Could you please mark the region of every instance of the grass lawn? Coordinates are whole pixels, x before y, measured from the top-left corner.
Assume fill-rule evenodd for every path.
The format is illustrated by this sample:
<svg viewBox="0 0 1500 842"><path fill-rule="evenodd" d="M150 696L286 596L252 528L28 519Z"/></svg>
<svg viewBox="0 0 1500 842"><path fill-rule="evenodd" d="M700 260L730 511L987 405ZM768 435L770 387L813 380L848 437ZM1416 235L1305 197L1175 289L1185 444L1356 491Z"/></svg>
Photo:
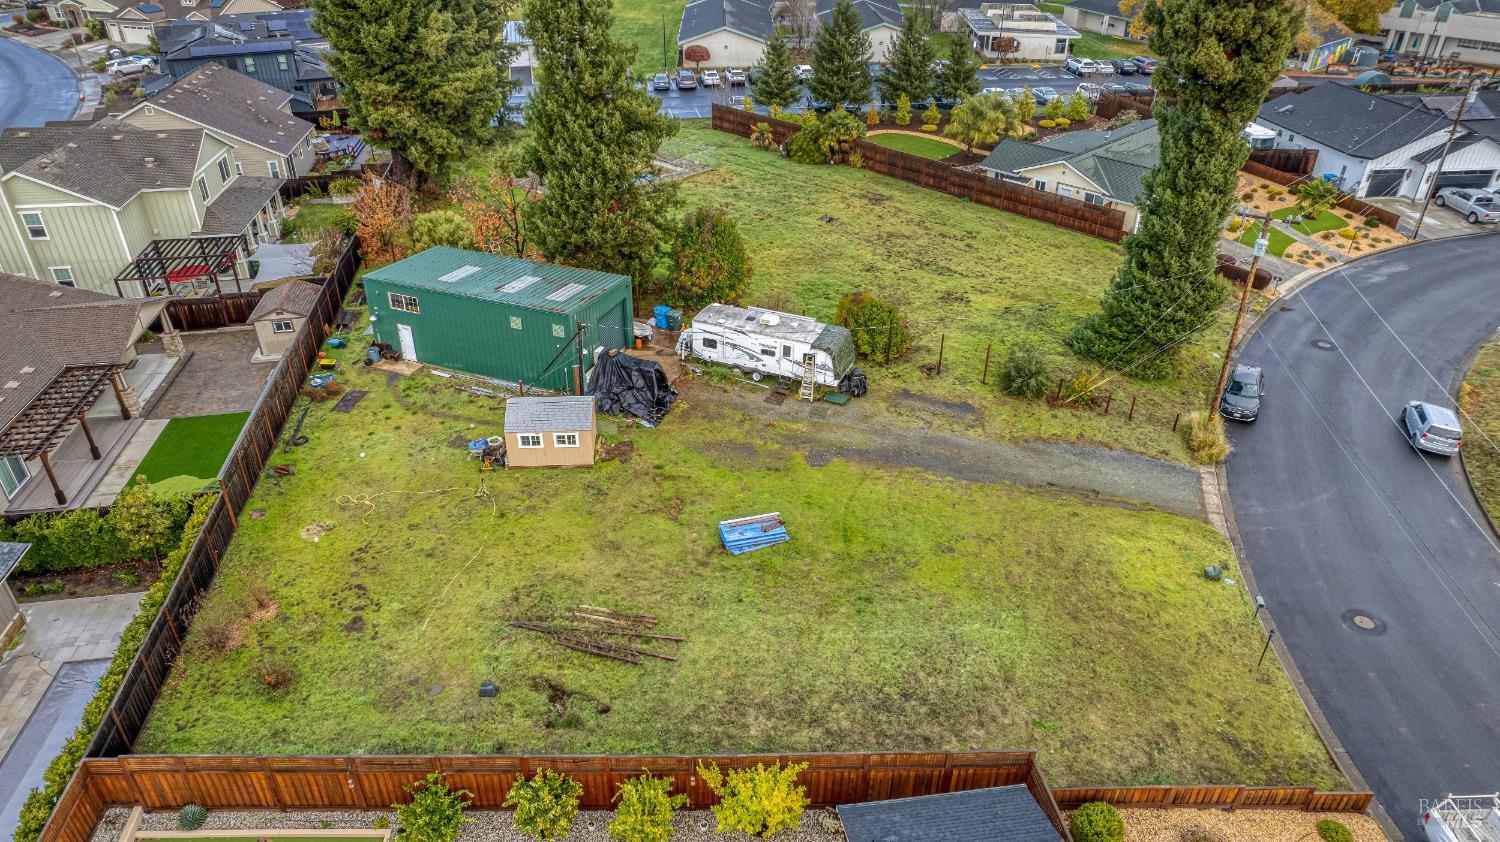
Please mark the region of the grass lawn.
<svg viewBox="0 0 1500 842"><path fill-rule="evenodd" d="M135 483L135 477L145 477L159 493L176 493L196 491L211 482L217 475L248 417L248 412L176 418L168 422L130 480Z"/></svg>
<svg viewBox="0 0 1500 842"><path fill-rule="evenodd" d="M1229 545L1204 522L995 485L976 485L874 462L812 459L804 448L811 426L745 416L718 401L714 387L695 385L659 429L626 429L633 457L581 469L480 472L455 443L502 429L500 402L464 394L425 372L391 384L378 372L346 364L344 385L371 392L350 415L317 404L302 430L312 441L292 454L294 477L263 480L229 552L136 751L183 753L513 752L616 753L1033 747L1056 784L1234 781L1334 786L1342 784L1275 659L1256 669L1261 639L1243 588L1202 578L1207 563L1234 564ZM681 660L631 666L566 650L508 621L558 617L580 603L651 614L686 643L657 645ZM784 514L792 541L736 558L719 548L716 521L770 510ZM288 689L269 694L259 676L267 667L293 677ZM316 522L330 526L315 543L299 533ZM499 684L498 699L476 697L484 679Z"/></svg>
<svg viewBox="0 0 1500 842"><path fill-rule="evenodd" d="M309 242L315 239L320 231L330 227L341 227L342 221L350 219L350 213L346 206L335 204L322 204L302 203L297 206L297 213L287 219L283 226L282 242L292 243Z"/></svg>
<svg viewBox="0 0 1500 842"><path fill-rule="evenodd" d="M934 160L941 160L962 151L962 148L936 139L896 133L881 133L870 135L866 138L871 143Z"/></svg>
<svg viewBox="0 0 1500 842"><path fill-rule="evenodd" d="M1468 417L1463 418L1466 442L1462 452L1463 465L1482 505L1493 522L1500 523L1500 452L1495 445L1500 439L1500 338L1483 348L1473 361L1460 391L1460 404Z"/></svg>
<svg viewBox="0 0 1500 842"><path fill-rule="evenodd" d="M1296 242L1290 235L1272 226L1270 230L1267 251L1274 256L1281 257L1289 246ZM1246 228L1236 240L1244 245L1253 247L1260 233L1261 223L1256 222Z"/></svg>
<svg viewBox="0 0 1500 842"><path fill-rule="evenodd" d="M677 60L677 37L685 0L630 0L614 4L615 24L612 31L621 40L636 47L637 53L633 68L638 78L645 78L652 74L674 67Z"/></svg>
<svg viewBox="0 0 1500 842"><path fill-rule="evenodd" d="M1127 59L1137 55L1142 55L1155 58L1154 54L1145 42L1091 32L1082 31L1080 37L1073 42L1072 54L1083 58L1098 59Z"/></svg>
<svg viewBox="0 0 1500 842"><path fill-rule="evenodd" d="M966 201L865 170L795 164L700 122L687 122L676 142L715 168L681 183L685 204L723 206L736 221L755 263L749 303L775 303L823 319L833 319L840 295L863 289L898 303L914 331L915 349L890 365L866 363L875 402L904 390L951 403L963 419L955 424L949 414L891 409L913 423L959 428L958 432L998 438L1084 439L1178 460L1188 458L1170 426L1175 413L1193 407L1213 386L1231 311L1226 308L1224 321L1184 344L1175 376L1160 382L1113 379L1100 391L1116 393L1116 408L1139 396L1135 421L1066 409L1050 409L1041 401L1003 397L995 384L996 369L1008 349L1028 342L1043 350L1052 378L1068 377L1092 365L1072 355L1062 341L1068 331L1093 310L1123 257L1117 245ZM941 376L929 376L920 366L935 364L941 342L944 362ZM987 346L992 346L988 383L981 383Z"/></svg>
<svg viewBox="0 0 1500 842"><path fill-rule="evenodd" d="M1350 224L1335 212L1325 209L1299 223L1287 223L1298 231L1309 236L1325 231L1346 227ZM1271 215L1274 219L1284 220L1301 212L1299 207L1294 206L1273 211Z"/></svg>

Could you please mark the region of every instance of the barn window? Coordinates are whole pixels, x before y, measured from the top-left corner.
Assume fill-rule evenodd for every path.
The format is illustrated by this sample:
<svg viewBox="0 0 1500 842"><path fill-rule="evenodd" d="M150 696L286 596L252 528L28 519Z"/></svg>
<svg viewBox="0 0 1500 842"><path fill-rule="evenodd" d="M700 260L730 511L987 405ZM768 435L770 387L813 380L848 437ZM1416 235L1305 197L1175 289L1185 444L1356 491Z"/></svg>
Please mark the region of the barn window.
<svg viewBox="0 0 1500 842"><path fill-rule="evenodd" d="M578 433L554 433L554 445L557 447L575 448L579 446Z"/></svg>
<svg viewBox="0 0 1500 842"><path fill-rule="evenodd" d="M563 325L554 323L551 327L553 336L557 338L565 338L566 332Z"/></svg>
<svg viewBox="0 0 1500 842"><path fill-rule="evenodd" d="M272 332L278 334L293 333L295 330L294 323L289 320L278 320L272 322Z"/></svg>
<svg viewBox="0 0 1500 842"><path fill-rule="evenodd" d="M388 302L390 307L395 310L416 314L420 313L419 301L417 297L393 292L388 292Z"/></svg>
<svg viewBox="0 0 1500 842"><path fill-rule="evenodd" d="M522 330L522 321L521 317L515 315L511 315L508 320L510 328L514 330Z"/></svg>

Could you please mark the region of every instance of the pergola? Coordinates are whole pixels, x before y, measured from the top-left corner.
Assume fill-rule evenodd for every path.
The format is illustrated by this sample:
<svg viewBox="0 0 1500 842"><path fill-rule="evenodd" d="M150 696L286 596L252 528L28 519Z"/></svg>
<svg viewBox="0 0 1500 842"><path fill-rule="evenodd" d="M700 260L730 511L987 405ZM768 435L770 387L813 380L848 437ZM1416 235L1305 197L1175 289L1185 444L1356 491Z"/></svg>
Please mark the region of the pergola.
<svg viewBox="0 0 1500 842"><path fill-rule="evenodd" d="M234 292L243 292L238 266L240 252L250 253L242 235L193 238L160 239L151 241L113 280L120 297L130 297L121 284L140 284L143 295L150 296L153 285L162 284L165 296L181 295L196 291L200 282L211 281L216 295L224 294L219 277L227 272L233 274Z"/></svg>
<svg viewBox="0 0 1500 842"><path fill-rule="evenodd" d="M88 441L92 458L96 460L102 458L85 414L107 389L114 387L124 415L129 417L119 390L117 374L125 368L124 364L69 366L62 370L25 409L0 432L0 457L39 458L52 486L58 504L66 506L67 500L50 461L50 455L72 431L74 424L80 425Z"/></svg>

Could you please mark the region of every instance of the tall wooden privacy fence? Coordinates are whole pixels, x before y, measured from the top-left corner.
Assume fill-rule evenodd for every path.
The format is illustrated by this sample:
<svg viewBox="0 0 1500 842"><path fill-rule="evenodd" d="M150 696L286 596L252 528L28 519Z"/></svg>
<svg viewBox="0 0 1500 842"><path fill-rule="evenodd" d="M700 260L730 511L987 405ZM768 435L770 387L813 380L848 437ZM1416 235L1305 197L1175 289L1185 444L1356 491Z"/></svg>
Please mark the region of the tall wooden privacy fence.
<svg viewBox="0 0 1500 842"><path fill-rule="evenodd" d="M240 293L228 293L210 298L192 299L172 298L167 307L167 314L173 325L180 330L191 331L212 329L245 323L261 298L262 292L244 292Z"/></svg>
<svg viewBox="0 0 1500 842"><path fill-rule="evenodd" d="M432 771L442 771L453 785L470 791L477 809L499 809L516 777L545 767L568 774L583 786L579 805L586 809L611 809L619 784L646 771L672 781L675 792L687 795L695 807L710 806L718 800L695 771L700 763L715 763L722 769L753 767L756 763L809 764L798 780L815 806L827 806L1024 784L1066 841L1067 829L1030 751L794 754L786 755L526 757L522 756L246 757L223 756L131 756L85 760L54 813L42 842L87 842L104 808L114 804L139 805L149 810L175 810L191 802L213 809L383 809L409 798L403 789Z"/></svg>
<svg viewBox="0 0 1500 842"><path fill-rule="evenodd" d="M1251 151L1249 160L1266 167L1296 176L1303 176L1313 172L1318 155L1316 149L1256 149Z"/></svg>
<svg viewBox="0 0 1500 842"><path fill-rule="evenodd" d="M1395 229L1402 218L1394 212L1373 205L1351 196L1346 196L1337 203L1338 207L1364 217L1378 217L1383 224ZM1241 168L1244 173L1283 186L1289 186L1306 181L1309 176L1296 174L1271 168L1252 159L1247 161Z"/></svg>
<svg viewBox="0 0 1500 842"><path fill-rule="evenodd" d="M960 198L1118 243L1125 235L1123 212L983 175L863 141L856 143L866 169ZM712 109L712 126L716 129L749 138L756 123L767 123L778 145L801 128L797 124L771 118L716 103Z"/></svg>
<svg viewBox="0 0 1500 842"><path fill-rule="evenodd" d="M1228 785L1224 786L1150 786L1130 787L1062 788L1051 791L1060 809L1069 810L1088 802L1103 801L1122 808L1153 808L1290 809L1321 812L1341 812L1364 813L1374 800L1371 792L1318 792L1311 787L1250 787Z"/></svg>
<svg viewBox="0 0 1500 842"><path fill-rule="evenodd" d="M1135 110L1141 119L1152 119L1154 115L1152 100L1146 98L1126 96L1109 92L1103 92L1095 105L1095 115L1102 118L1112 119L1125 110Z"/></svg>

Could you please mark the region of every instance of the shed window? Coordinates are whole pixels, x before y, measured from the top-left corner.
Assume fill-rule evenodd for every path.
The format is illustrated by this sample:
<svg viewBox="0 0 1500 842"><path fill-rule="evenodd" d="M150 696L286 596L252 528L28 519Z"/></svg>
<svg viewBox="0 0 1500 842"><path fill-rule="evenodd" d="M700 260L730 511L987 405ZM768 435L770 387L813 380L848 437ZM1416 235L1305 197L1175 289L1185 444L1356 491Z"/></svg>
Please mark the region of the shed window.
<svg viewBox="0 0 1500 842"><path fill-rule="evenodd" d="M553 435L555 447L571 448L575 448L579 446L579 439L577 433L556 433Z"/></svg>
<svg viewBox="0 0 1500 842"><path fill-rule="evenodd" d="M522 321L521 317L514 315L508 316L508 319L510 328L514 330L522 330Z"/></svg>
<svg viewBox="0 0 1500 842"><path fill-rule="evenodd" d="M278 334L293 333L295 329L293 321L287 320L278 320L272 322L272 332Z"/></svg>
<svg viewBox="0 0 1500 842"><path fill-rule="evenodd" d="M566 334L565 328L562 324L552 324L552 335L557 338L565 338Z"/></svg>
<svg viewBox="0 0 1500 842"><path fill-rule="evenodd" d="M388 292L388 304L392 309L415 314L420 314L420 309L418 297L392 292Z"/></svg>
<svg viewBox="0 0 1500 842"><path fill-rule="evenodd" d="M701 339L701 347L705 349L715 349L718 347L718 343L716 339L706 337Z"/></svg>
<svg viewBox="0 0 1500 842"><path fill-rule="evenodd" d="M522 448L538 448L542 447L542 436L539 434L520 434L518 437L518 446Z"/></svg>
<svg viewBox="0 0 1500 842"><path fill-rule="evenodd" d="M37 240L49 239L49 235L41 213L37 212L24 212L19 215L30 239Z"/></svg>

